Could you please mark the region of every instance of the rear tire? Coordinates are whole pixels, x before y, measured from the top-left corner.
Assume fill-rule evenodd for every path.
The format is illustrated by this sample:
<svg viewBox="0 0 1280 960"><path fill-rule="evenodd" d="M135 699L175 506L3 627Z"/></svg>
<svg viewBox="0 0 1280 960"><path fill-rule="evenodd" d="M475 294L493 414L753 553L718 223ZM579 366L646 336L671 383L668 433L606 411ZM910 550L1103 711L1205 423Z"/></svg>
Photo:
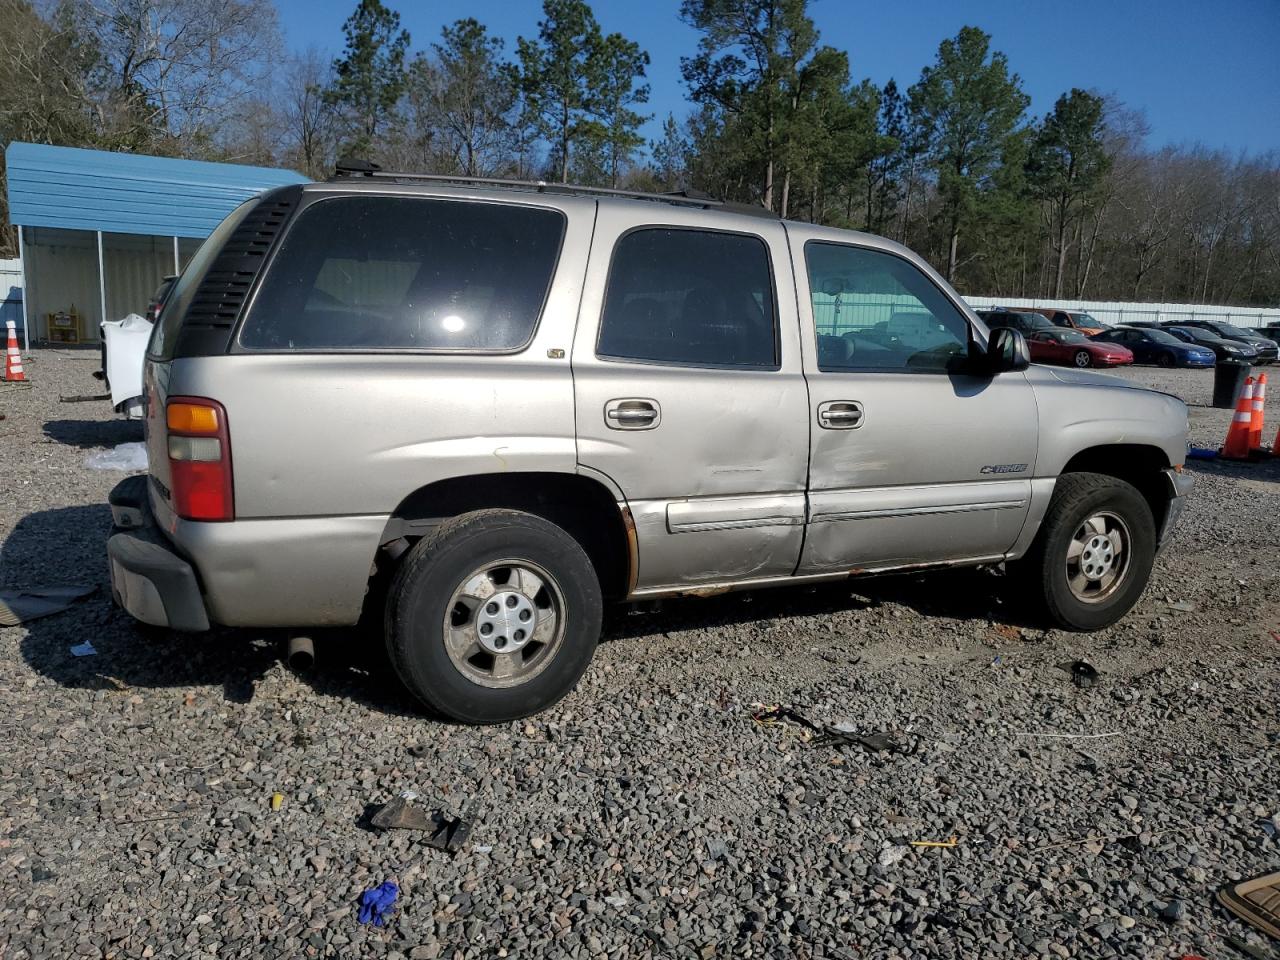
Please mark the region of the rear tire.
<svg viewBox="0 0 1280 960"><path fill-rule="evenodd" d="M456 720L480 725L527 717L556 703L574 687L592 659L600 631L603 604L597 574L580 544L559 527L539 517L512 509L475 511L446 521L411 549L397 570L388 594L385 623L387 649L395 671L407 688L427 706Z"/></svg>
<svg viewBox="0 0 1280 960"><path fill-rule="evenodd" d="M1075 367L1084 368L1090 367L1092 363L1092 359L1089 353L1084 350L1077 351L1073 359Z"/></svg>
<svg viewBox="0 0 1280 960"><path fill-rule="evenodd" d="M1070 473L1059 477L1045 517L1031 551L1016 566L1047 615L1057 626L1074 631L1098 631L1118 621L1138 602L1149 580L1156 549L1155 523L1148 503L1132 485L1110 476L1091 473Z"/></svg>

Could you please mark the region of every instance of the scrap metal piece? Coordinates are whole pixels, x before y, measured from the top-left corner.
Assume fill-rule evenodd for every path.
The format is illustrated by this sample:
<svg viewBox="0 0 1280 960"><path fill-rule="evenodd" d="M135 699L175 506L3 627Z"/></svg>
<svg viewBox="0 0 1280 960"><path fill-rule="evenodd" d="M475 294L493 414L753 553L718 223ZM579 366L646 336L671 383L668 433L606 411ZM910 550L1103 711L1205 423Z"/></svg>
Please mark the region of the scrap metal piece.
<svg viewBox="0 0 1280 960"><path fill-rule="evenodd" d="M369 820L370 825L379 829L403 829L420 831L428 833L425 843L429 846L451 853L457 852L468 839L472 824L459 817L450 817L440 811L428 812L412 804L411 799L400 795L382 806Z"/></svg>

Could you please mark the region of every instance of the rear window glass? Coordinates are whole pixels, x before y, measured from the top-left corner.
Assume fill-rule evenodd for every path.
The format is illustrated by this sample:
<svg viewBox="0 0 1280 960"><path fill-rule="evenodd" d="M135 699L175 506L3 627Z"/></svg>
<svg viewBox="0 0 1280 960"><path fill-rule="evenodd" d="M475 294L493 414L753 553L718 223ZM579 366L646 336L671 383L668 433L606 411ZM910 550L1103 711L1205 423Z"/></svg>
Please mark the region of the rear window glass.
<svg viewBox="0 0 1280 960"><path fill-rule="evenodd" d="M242 347L264 350L379 349L502 351L522 348L531 339L551 282L566 220L555 210L462 201L390 197L344 197L320 201L301 212L268 271L239 337Z"/></svg>
<svg viewBox="0 0 1280 960"><path fill-rule="evenodd" d="M178 278L164 303L149 342L148 353L158 359L171 359L177 342L181 322L194 295L224 245L249 212L258 204L260 198L254 198L240 205L219 224L200 246Z"/></svg>

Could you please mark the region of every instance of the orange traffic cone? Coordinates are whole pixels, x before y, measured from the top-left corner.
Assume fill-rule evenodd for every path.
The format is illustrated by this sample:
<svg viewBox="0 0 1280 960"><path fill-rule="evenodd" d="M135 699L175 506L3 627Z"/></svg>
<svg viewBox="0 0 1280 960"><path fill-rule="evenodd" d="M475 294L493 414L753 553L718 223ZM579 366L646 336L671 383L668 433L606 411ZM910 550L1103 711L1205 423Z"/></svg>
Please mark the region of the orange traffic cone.
<svg viewBox="0 0 1280 960"><path fill-rule="evenodd" d="M1239 460L1250 460L1250 427L1252 420L1253 378L1249 376L1238 399L1234 415L1224 444L1219 453L1220 459Z"/></svg>
<svg viewBox="0 0 1280 960"><path fill-rule="evenodd" d="M1250 428L1250 451L1259 451L1262 447L1262 434L1264 426L1264 409L1267 377L1265 373L1261 373L1255 383L1252 404L1252 416Z"/></svg>
<svg viewBox="0 0 1280 960"><path fill-rule="evenodd" d="M7 342L4 379L9 382L26 381L22 361L16 335L15 321L7 321Z"/></svg>

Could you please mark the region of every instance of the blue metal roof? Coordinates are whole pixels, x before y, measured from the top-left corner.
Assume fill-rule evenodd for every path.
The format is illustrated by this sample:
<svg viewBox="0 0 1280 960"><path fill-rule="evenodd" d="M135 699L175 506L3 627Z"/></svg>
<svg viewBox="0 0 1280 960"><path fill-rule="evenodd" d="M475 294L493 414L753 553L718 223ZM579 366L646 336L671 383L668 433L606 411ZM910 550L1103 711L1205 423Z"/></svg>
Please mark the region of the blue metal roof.
<svg viewBox="0 0 1280 960"><path fill-rule="evenodd" d="M205 238L227 214L245 199L272 187L308 181L304 176L289 170L12 142L5 151L10 222L17 225L194 238Z"/></svg>

